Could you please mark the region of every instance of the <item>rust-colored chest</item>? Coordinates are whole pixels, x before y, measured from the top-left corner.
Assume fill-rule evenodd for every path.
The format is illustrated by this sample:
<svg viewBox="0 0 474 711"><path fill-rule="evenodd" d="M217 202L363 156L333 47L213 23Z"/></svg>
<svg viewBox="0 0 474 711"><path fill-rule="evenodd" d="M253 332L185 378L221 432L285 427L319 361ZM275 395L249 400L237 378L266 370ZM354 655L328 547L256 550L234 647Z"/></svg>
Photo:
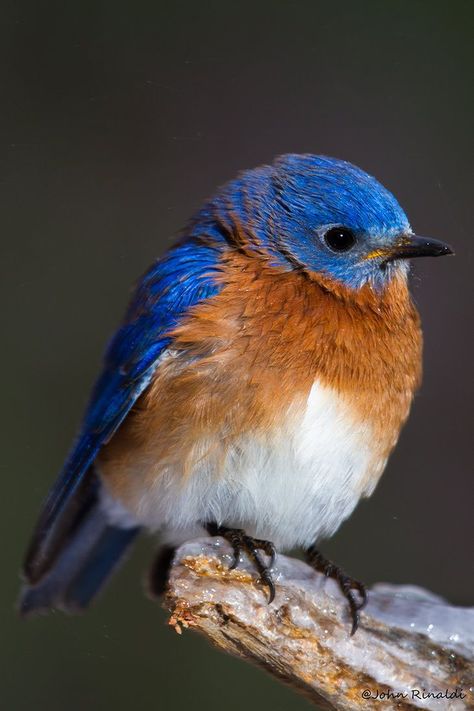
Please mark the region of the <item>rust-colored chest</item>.
<svg viewBox="0 0 474 711"><path fill-rule="evenodd" d="M369 419L378 428L398 428L405 418L414 392L420 381L422 340L418 314L411 301L405 279L394 280L380 296L367 286L356 293L301 273L276 271L264 262L233 254L224 267L225 286L219 296L197 307L174 333L174 348L186 355L201 359L195 377L210 376L215 382L217 392L223 385L223 398L231 410L232 403L248 399L245 416L254 413L254 425L263 424L288 407L295 398L305 398L316 379L349 401L360 417Z"/></svg>
<svg viewBox="0 0 474 711"><path fill-rule="evenodd" d="M313 384L317 382L335 393L347 407L354 419L371 427L378 463L384 462L395 443L410 406L421 372L421 334L418 315L412 303L404 280L394 280L380 297L365 286L356 296L344 289L300 273L277 271L262 260L234 254L223 263L222 276L225 285L218 295L194 308L173 332L172 355L159 366L153 382L102 457L117 480L119 468L126 478L127 465L141 457L175 466L177 461L185 474L200 457L214 456L217 462L224 458L229 448L247 434L264 435L277 431L292 412L303 411ZM373 466L378 476L383 467Z"/></svg>

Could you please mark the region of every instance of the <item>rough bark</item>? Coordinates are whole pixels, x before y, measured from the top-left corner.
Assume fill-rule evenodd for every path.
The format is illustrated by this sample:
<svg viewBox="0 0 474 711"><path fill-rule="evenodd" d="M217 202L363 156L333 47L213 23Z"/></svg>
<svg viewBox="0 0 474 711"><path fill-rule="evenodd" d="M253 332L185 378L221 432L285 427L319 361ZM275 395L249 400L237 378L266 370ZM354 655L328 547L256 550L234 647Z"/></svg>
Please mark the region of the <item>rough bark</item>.
<svg viewBox="0 0 474 711"><path fill-rule="evenodd" d="M336 584L300 561L279 555L273 571L277 589L275 601L270 605L250 563L244 556L235 570L229 570L231 551L225 540L206 538L186 543L177 552L171 571L166 603L171 612L170 623L180 633L183 627L197 630L222 649L263 667L270 673L303 692L319 707L338 710L361 709L445 709L451 711L474 708L474 664L474 608L456 608L434 594L413 586L376 585L369 593L369 603L362 613L359 631L351 638L347 605Z"/></svg>

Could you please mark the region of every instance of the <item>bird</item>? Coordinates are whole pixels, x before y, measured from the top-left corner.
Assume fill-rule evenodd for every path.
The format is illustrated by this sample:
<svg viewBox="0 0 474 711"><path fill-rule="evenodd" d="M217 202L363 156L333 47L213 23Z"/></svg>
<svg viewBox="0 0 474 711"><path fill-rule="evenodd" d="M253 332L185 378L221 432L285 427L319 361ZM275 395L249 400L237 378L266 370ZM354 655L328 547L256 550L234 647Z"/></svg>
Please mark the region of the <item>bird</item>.
<svg viewBox="0 0 474 711"><path fill-rule="evenodd" d="M396 198L372 176L345 160L310 154L285 154L262 166L244 171L217 191L192 218L171 248L149 268L137 285L124 318L108 346L78 434L62 470L45 501L26 554L19 608L23 616L56 609L80 613L90 605L142 531L160 535L161 544L151 568L148 587L155 596L163 591L170 562L179 543L196 535L223 536L232 545L234 568L244 552L252 560L269 603L276 596L272 572L276 553L301 548L311 566L337 581L347 601L354 634L367 594L365 586L326 558L319 550L320 541L333 535L361 499L371 496L398 438L421 380L422 334L420 319L409 292L409 265L412 258L453 254L453 249L442 241L416 236Z"/></svg>

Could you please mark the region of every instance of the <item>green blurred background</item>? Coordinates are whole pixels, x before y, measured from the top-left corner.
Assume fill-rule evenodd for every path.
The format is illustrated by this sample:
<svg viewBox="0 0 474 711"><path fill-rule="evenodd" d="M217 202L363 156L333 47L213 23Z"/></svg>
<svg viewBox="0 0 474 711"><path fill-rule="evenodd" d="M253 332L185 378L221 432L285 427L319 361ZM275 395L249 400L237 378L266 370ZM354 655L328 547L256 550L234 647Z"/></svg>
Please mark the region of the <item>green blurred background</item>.
<svg viewBox="0 0 474 711"><path fill-rule="evenodd" d="M219 183L280 153L309 151L347 158L379 177L403 203L417 232L452 242L458 258L417 263L412 286L423 320L426 340L424 385L398 447L377 490L324 549L356 576L370 583L381 580L423 585L459 604L471 603L472 504L468 496L472 465L472 248L473 2L463 2L197 2L3 1L0 8L1 168L3 423L1 498L2 547L0 701L2 711L196 709L236 711L244 709L299 711L309 704L256 669L218 653L190 632L179 637L165 625L165 613L142 596L141 581L154 544L145 539L92 611L82 618L52 617L20 622L14 611L21 558L38 508L69 447L106 341L122 313L133 281L170 242L189 216Z"/></svg>

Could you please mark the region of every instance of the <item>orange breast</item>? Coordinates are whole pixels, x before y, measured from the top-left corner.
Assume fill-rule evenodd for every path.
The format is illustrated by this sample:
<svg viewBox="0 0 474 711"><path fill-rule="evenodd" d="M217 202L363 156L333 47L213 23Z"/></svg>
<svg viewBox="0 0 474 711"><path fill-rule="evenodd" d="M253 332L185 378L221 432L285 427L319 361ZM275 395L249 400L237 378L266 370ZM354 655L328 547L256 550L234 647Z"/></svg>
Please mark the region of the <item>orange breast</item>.
<svg viewBox="0 0 474 711"><path fill-rule="evenodd" d="M131 493L133 487L144 485L169 467L185 478L197 461L207 457L218 470L230 446L248 432L263 437L277 429L293 409L303 410L312 386L316 380L335 391L349 406L354 417L369 423L374 432L374 451L379 461L385 460L395 443L420 379L421 365L421 335L418 315L411 301L405 279L394 280L380 296L365 285L357 294L315 275L281 271L270 266L267 260L234 252L226 256L222 266L223 288L219 295L195 307L173 332L172 355L160 364L154 380L118 432L100 455L100 469L114 495L125 501L136 496Z"/></svg>

